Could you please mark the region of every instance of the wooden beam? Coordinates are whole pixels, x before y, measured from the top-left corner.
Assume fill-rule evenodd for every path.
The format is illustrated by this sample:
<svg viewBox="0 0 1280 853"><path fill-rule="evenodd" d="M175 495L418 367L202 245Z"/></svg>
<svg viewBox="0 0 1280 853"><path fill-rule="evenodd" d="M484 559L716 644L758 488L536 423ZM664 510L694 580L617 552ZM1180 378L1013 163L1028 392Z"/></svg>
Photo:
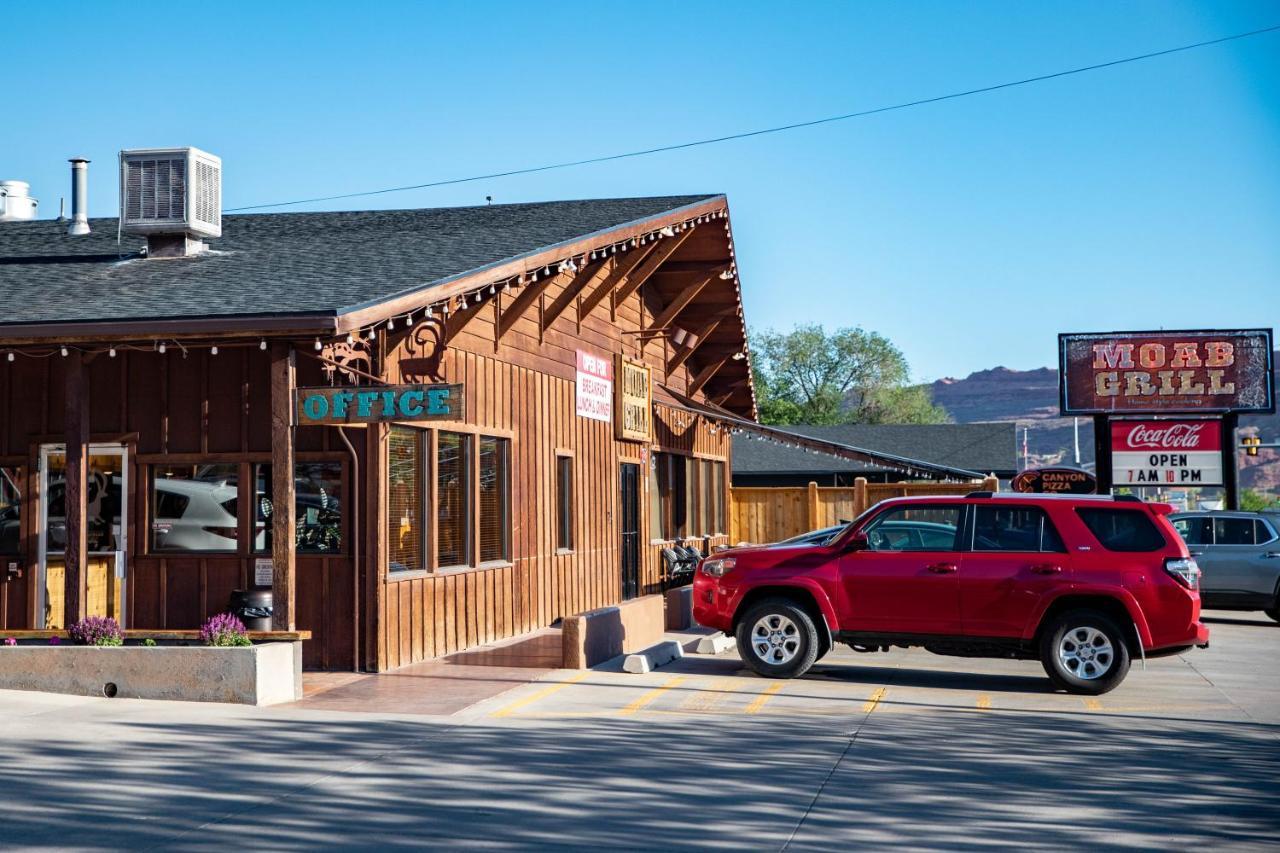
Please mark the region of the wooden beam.
<svg viewBox="0 0 1280 853"><path fill-rule="evenodd" d="M657 248L657 243L653 243L645 247L637 249L621 258L615 257L611 259L612 263L610 271L605 279L592 291L584 298L579 307L579 322L589 314L621 281L625 280L626 276Z"/></svg>
<svg viewBox="0 0 1280 853"><path fill-rule="evenodd" d="M733 264L733 258L722 258L724 259L681 261L671 261L664 265L662 273L691 273L718 272Z"/></svg>
<svg viewBox="0 0 1280 853"><path fill-rule="evenodd" d="M445 346L464 329L467 324L477 315L486 304L484 300L477 302L471 297L462 309L453 310L444 322L440 340L441 346Z"/></svg>
<svg viewBox="0 0 1280 853"><path fill-rule="evenodd" d="M499 339L506 334L529 309L539 302L539 299L553 281L565 279L566 273L558 273L542 277L537 281L521 286L518 294L510 306L503 309L497 332Z"/></svg>
<svg viewBox="0 0 1280 853"><path fill-rule="evenodd" d="M732 357L731 355L726 355L710 362L698 373L690 383L686 390L686 395L692 397L698 393L716 373L728 363Z"/></svg>
<svg viewBox="0 0 1280 853"><path fill-rule="evenodd" d="M667 364L666 373L669 377L673 373L704 344L711 334L727 319L731 316L731 312L724 312L712 318L694 333L695 338L692 344L683 348L672 356Z"/></svg>
<svg viewBox="0 0 1280 853"><path fill-rule="evenodd" d="M545 311L542 321L544 330L548 327L576 300L583 290L594 287L607 275L614 265L614 259L601 259L596 262L587 264L562 291L552 301Z"/></svg>
<svg viewBox="0 0 1280 853"><path fill-rule="evenodd" d="M294 469L295 453L292 411L296 372L296 359L292 345L276 342L271 349L270 379L272 488L272 584L273 600L272 629L279 631L292 631L296 629L295 605L296 597L296 557L295 484Z"/></svg>
<svg viewBox="0 0 1280 853"><path fill-rule="evenodd" d="M676 318L715 277L715 273L700 279L694 284L681 290L662 312L644 331L645 335L667 328ZM640 340L640 351L643 356L647 337Z"/></svg>
<svg viewBox="0 0 1280 853"><path fill-rule="evenodd" d="M626 276L626 280L613 292L612 305L615 309L642 285L693 233L695 229L687 229L674 237L663 240L633 272Z"/></svg>
<svg viewBox="0 0 1280 853"><path fill-rule="evenodd" d="M67 628L86 616L85 576L87 560L87 480L89 433L89 392L82 353L73 349L65 359L65 483L64 487L65 523L65 579L63 627Z"/></svg>

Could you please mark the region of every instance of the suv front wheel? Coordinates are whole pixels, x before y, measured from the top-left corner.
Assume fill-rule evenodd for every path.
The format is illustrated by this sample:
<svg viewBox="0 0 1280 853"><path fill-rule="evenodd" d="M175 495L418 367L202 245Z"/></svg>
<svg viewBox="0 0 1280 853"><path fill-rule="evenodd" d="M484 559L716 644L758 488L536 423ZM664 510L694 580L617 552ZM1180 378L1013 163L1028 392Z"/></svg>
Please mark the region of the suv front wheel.
<svg viewBox="0 0 1280 853"><path fill-rule="evenodd" d="M1077 609L1060 614L1047 625L1041 636L1040 655L1044 669L1055 686L1068 692L1089 695L1098 695L1109 692L1123 681L1130 667L1130 655L1125 635L1113 619L1102 612L1086 609Z"/></svg>
<svg viewBox="0 0 1280 853"><path fill-rule="evenodd" d="M745 663L762 676L777 678L791 678L800 676L810 669L817 657L819 641L816 626L807 612L793 601L785 598L770 598L753 605L744 613L737 626L736 639L740 656Z"/></svg>

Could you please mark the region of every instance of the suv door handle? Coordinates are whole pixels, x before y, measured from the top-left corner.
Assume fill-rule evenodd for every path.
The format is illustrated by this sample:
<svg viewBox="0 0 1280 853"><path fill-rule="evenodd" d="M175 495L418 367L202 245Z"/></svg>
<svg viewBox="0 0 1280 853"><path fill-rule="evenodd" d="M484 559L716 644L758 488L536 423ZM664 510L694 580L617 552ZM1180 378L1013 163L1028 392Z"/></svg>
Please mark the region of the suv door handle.
<svg viewBox="0 0 1280 853"><path fill-rule="evenodd" d="M1204 556L1205 552L1203 551L1189 551L1189 556L1193 557L1197 557Z"/></svg>
<svg viewBox="0 0 1280 853"><path fill-rule="evenodd" d="M1266 552L1263 556L1263 558L1280 558L1280 551L1274 551L1270 552Z"/></svg>
<svg viewBox="0 0 1280 853"><path fill-rule="evenodd" d="M957 572L957 566L953 563L935 563L927 566L926 569L930 572L936 574L949 574Z"/></svg>
<svg viewBox="0 0 1280 853"><path fill-rule="evenodd" d="M1062 573L1062 566L1051 564L1039 564L1030 567L1030 571L1035 574L1042 575L1050 575Z"/></svg>

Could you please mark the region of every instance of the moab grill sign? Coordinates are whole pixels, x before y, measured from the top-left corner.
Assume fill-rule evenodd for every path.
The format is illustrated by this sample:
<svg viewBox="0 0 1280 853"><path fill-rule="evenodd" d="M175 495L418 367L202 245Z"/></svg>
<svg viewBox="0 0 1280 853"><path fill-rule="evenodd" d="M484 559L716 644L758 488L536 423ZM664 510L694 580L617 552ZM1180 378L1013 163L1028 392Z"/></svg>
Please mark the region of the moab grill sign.
<svg viewBox="0 0 1280 853"><path fill-rule="evenodd" d="M1272 330L1199 331L1059 334L1060 366L1060 403L1062 415L1169 412L1176 413L1275 412Z"/></svg>
<svg viewBox="0 0 1280 853"><path fill-rule="evenodd" d="M1111 424L1112 485L1218 486L1223 484L1222 424L1220 420L1113 420Z"/></svg>
<svg viewBox="0 0 1280 853"><path fill-rule="evenodd" d="M297 388L295 394L296 422L299 426L387 422L392 421L412 422L438 420L461 420L463 416L463 386L459 384L412 384L382 386Z"/></svg>

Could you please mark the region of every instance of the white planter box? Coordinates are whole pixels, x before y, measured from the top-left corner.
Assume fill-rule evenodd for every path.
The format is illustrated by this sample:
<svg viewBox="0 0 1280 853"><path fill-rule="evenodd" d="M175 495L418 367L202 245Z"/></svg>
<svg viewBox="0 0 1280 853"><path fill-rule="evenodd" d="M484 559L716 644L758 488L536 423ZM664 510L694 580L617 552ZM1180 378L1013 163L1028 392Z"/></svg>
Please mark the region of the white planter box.
<svg viewBox="0 0 1280 853"><path fill-rule="evenodd" d="M0 647L0 689L28 690L81 695L267 705L302 699L302 642L270 642L247 647L167 646L86 647L69 645Z"/></svg>

